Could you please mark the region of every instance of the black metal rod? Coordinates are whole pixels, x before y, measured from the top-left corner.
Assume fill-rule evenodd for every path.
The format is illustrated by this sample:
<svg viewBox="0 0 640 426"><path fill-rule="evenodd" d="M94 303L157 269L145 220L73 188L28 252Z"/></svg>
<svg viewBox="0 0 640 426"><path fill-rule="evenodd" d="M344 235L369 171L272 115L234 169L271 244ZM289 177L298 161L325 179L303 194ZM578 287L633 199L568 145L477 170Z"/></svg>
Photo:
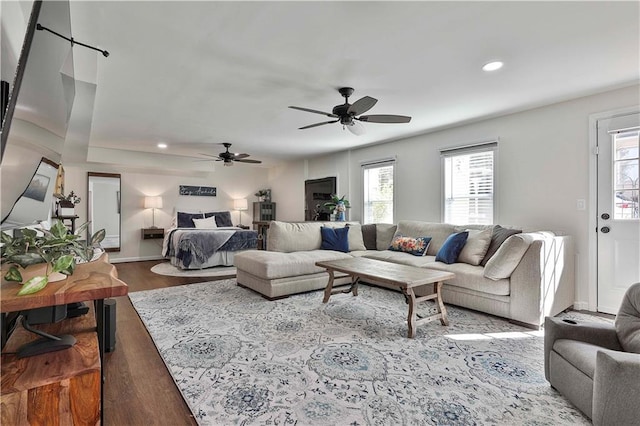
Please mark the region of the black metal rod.
<svg viewBox="0 0 640 426"><path fill-rule="evenodd" d="M36 27L37 30L45 30L53 34L70 42L72 46L76 44L80 45L87 48L100 52L106 57L109 57L109 52L105 50L100 49L96 47L85 44L81 42L75 41L73 37L69 38L50 29L45 27L38 23Z"/></svg>

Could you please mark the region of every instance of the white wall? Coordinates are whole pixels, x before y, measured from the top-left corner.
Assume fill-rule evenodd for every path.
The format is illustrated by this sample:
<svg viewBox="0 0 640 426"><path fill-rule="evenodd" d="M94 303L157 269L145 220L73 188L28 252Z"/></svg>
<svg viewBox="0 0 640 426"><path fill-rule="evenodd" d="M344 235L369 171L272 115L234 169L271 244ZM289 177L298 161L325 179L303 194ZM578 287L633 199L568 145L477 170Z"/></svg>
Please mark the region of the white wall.
<svg viewBox="0 0 640 426"><path fill-rule="evenodd" d="M215 211L230 210L234 224L238 224L238 212L233 210L233 198L248 198L250 204L257 200L253 194L259 189L266 187L265 183L268 179L268 170L264 168L239 165L231 167L217 167L214 171L203 176L195 175L186 171L182 174L175 172L170 173L139 171L131 171L126 169L101 165L65 165L65 185L67 193L73 190L83 198L82 202L76 206L76 212L79 216L78 224L84 223L87 219L86 201L87 191L87 172L121 173L121 203L122 221L121 252L109 253L110 261L128 261L160 258L161 252L162 240L141 240L141 229L152 226L152 210L143 208L144 196L163 196L163 209L156 209L155 218L156 226L168 228L171 224L175 209L190 211ZM180 196L178 192L179 185L213 186L217 188L217 197ZM242 212L242 224L250 224L252 220L252 210Z"/></svg>
<svg viewBox="0 0 640 426"><path fill-rule="evenodd" d="M514 226L528 230L549 230L573 236L576 254L576 303L589 303L587 258L588 254L588 210L577 211L576 199L585 199L590 205L589 170L589 115L640 104L640 86L630 87L453 128L433 133L307 160L286 166L289 173L286 179L275 179L270 182L274 193L296 194L297 199L288 201L289 205L300 209L304 198L304 179L338 175L338 193L346 194L351 203L350 219L361 220L363 195L360 164L365 161L396 156L396 201L395 220L419 220L441 222L441 192L440 149L499 138L497 165L496 194L497 204L495 222L505 226ZM301 220L302 210L288 213L292 219ZM376 124L366 123L368 132L375 132Z"/></svg>

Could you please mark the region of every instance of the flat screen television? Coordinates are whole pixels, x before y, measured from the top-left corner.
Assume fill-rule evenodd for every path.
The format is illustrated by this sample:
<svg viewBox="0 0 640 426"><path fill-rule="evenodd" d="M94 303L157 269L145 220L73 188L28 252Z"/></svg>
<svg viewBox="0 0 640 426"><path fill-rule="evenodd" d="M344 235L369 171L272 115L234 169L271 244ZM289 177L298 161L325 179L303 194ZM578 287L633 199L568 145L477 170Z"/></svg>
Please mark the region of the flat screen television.
<svg viewBox="0 0 640 426"><path fill-rule="evenodd" d="M336 193L336 189L337 177L326 177L326 178L307 180L305 182L305 221L328 221L330 218L331 211L324 206L324 203L331 201L331 195Z"/></svg>

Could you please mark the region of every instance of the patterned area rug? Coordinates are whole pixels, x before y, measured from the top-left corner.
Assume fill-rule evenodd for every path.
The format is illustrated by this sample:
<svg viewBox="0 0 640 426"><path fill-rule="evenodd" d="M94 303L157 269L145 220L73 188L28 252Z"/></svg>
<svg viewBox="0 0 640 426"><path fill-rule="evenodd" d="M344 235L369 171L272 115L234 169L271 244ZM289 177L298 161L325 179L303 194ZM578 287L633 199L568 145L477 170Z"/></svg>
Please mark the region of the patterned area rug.
<svg viewBox="0 0 640 426"><path fill-rule="evenodd" d="M183 270L173 266L169 261L152 266L151 271L160 275L190 277L204 277L235 276L237 272L236 268L232 266L218 266L204 269L190 270Z"/></svg>
<svg viewBox="0 0 640 426"><path fill-rule="evenodd" d="M588 419L548 385L544 378L542 333L511 324L504 320L448 305L450 325L444 328L438 321L419 326L415 340L406 338L406 305L401 293L362 285L357 299L347 295L334 295L328 304L322 304L322 292L314 292L276 301L267 301L252 291L236 286L233 279L128 294L198 422L203 425L257 424L280 425L477 425L489 424L534 425L589 424ZM418 312L424 314L436 309L427 305ZM571 317L582 319L578 312Z"/></svg>

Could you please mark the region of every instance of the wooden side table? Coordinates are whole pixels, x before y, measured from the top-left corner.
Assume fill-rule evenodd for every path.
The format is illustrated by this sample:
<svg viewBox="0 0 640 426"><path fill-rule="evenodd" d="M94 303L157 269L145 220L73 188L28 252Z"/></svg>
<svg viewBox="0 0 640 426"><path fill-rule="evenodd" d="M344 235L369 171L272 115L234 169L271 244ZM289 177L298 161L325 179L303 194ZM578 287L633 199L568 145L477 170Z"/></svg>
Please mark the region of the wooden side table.
<svg viewBox="0 0 640 426"><path fill-rule="evenodd" d="M141 231L141 235L143 240L150 239L163 239L164 237L164 228L143 228Z"/></svg>
<svg viewBox="0 0 640 426"><path fill-rule="evenodd" d="M57 219L60 220L64 223L66 221L70 221L71 226L70 230L72 234L75 233L75 229L76 227L75 223L76 219L80 216L74 215L70 216L60 215L61 216L57 216L53 219Z"/></svg>

